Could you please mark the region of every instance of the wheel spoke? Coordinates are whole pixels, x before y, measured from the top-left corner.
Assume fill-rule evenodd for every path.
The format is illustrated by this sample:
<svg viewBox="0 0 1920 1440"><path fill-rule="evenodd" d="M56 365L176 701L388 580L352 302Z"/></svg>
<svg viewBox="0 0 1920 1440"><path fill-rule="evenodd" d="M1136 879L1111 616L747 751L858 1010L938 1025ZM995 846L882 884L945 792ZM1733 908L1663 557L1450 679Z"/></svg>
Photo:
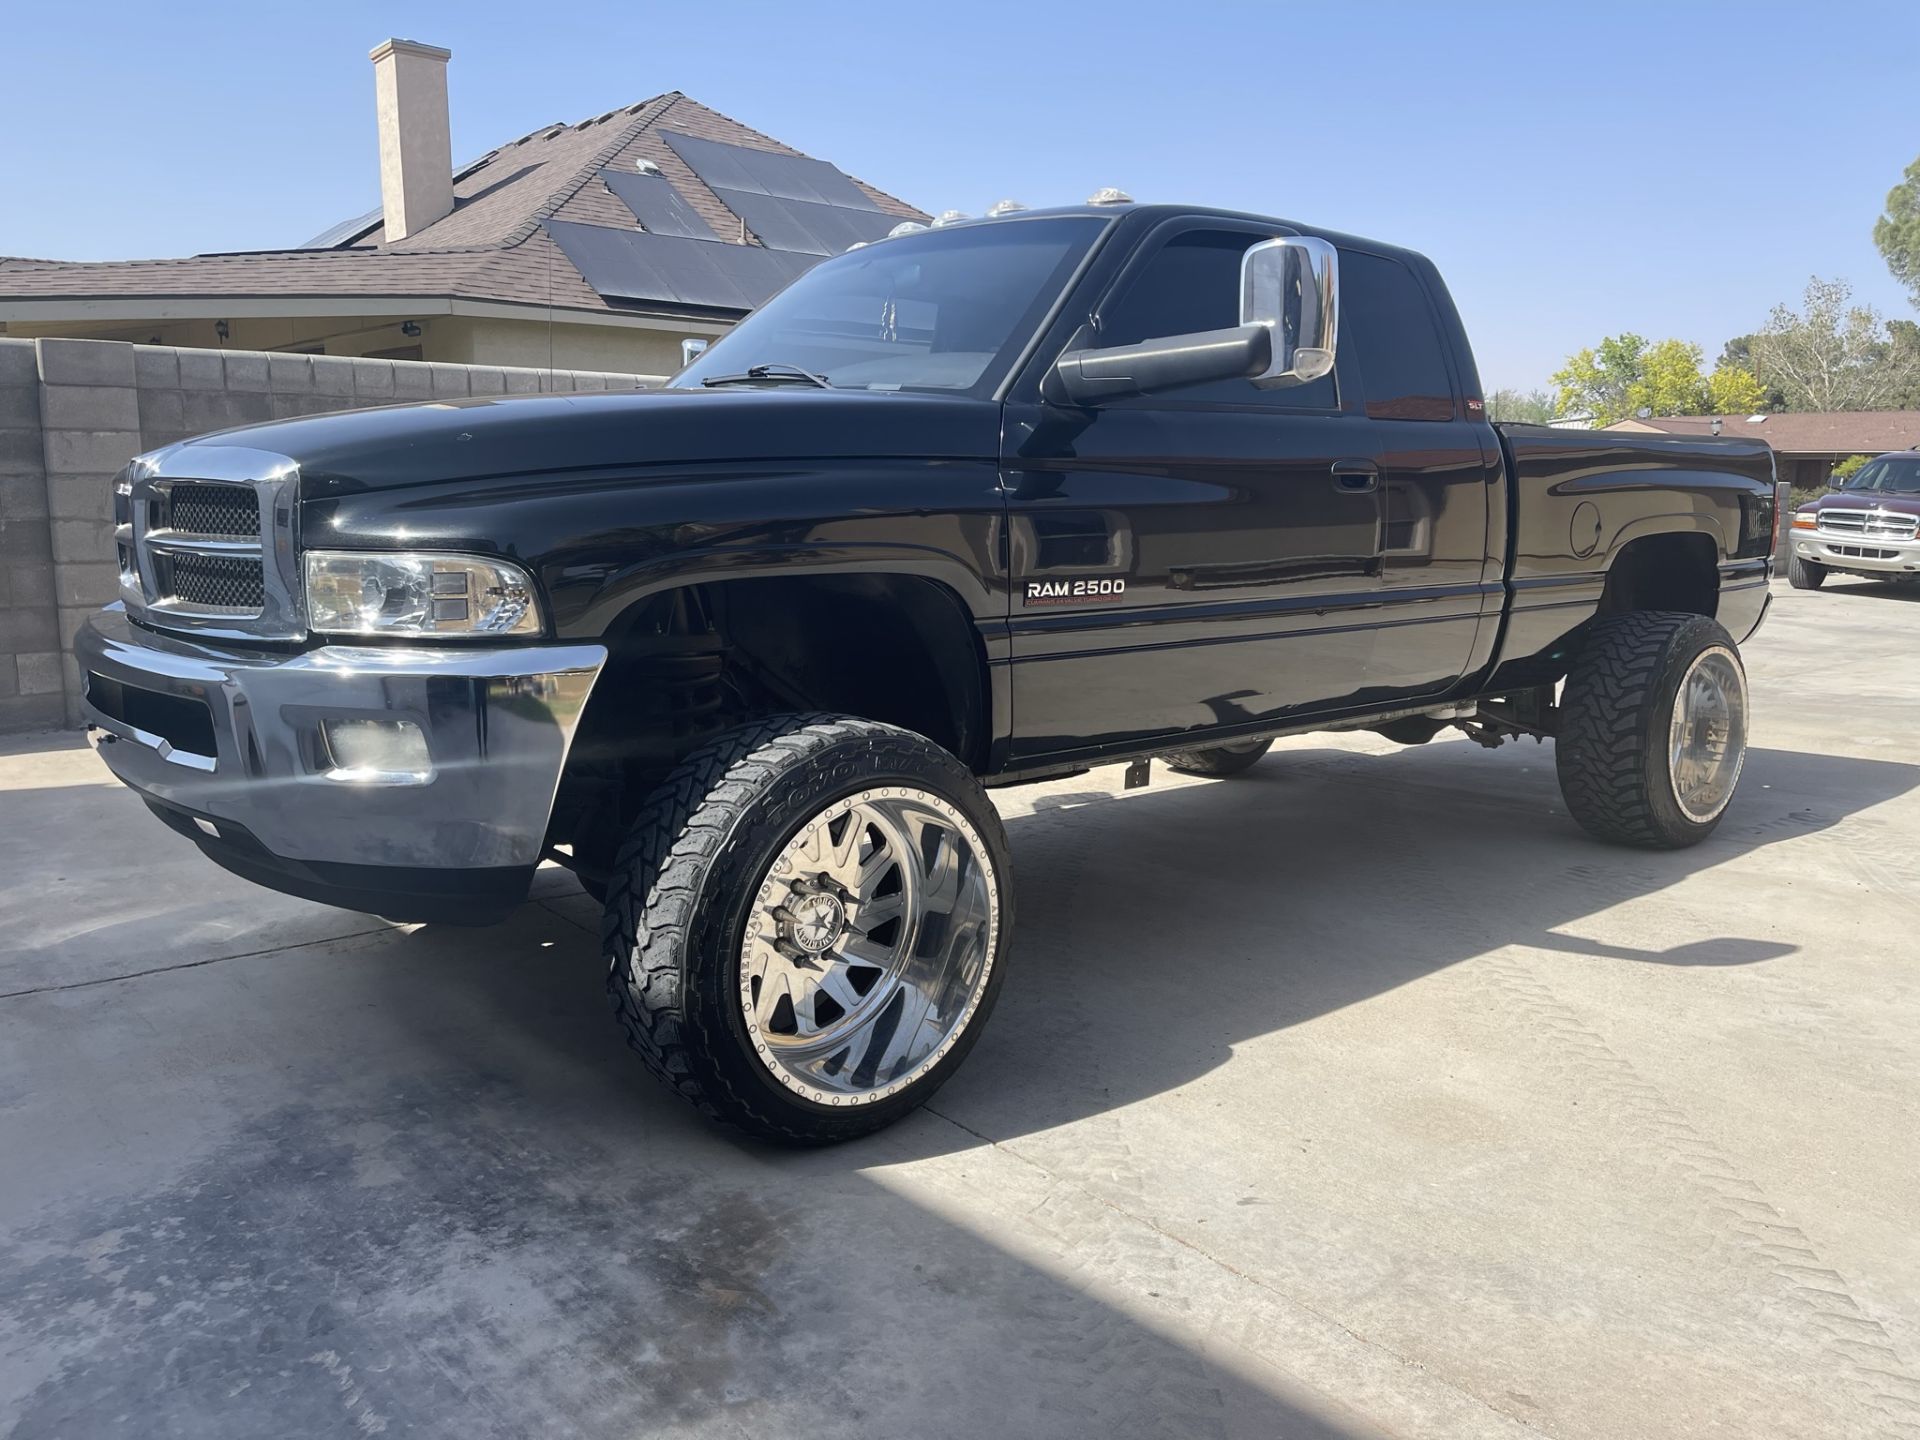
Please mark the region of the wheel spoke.
<svg viewBox="0 0 1920 1440"><path fill-rule="evenodd" d="M874 891L900 861L889 844L876 849L855 871L852 886L855 896L863 900L872 895Z"/></svg>
<svg viewBox="0 0 1920 1440"><path fill-rule="evenodd" d="M831 961L830 957L823 957L827 967L814 979L814 989L827 995L840 1007L843 1013L851 1014L861 1006L864 998L852 984L845 966Z"/></svg>
<svg viewBox="0 0 1920 1440"><path fill-rule="evenodd" d="M869 900L864 900L859 903L852 922L857 930L864 935L903 914L905 910L905 898L903 893L896 892Z"/></svg>
<svg viewBox="0 0 1920 1440"><path fill-rule="evenodd" d="M847 961L857 965L885 970L893 966L896 950L875 943L863 936L849 935L843 939L839 953Z"/></svg>

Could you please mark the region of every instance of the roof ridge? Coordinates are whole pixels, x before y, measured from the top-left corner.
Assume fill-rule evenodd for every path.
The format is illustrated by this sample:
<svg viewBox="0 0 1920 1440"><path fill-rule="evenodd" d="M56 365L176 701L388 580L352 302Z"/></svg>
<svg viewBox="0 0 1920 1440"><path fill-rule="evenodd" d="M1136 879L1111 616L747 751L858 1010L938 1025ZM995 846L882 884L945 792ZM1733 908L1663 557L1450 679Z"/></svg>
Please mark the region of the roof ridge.
<svg viewBox="0 0 1920 1440"><path fill-rule="evenodd" d="M595 178L618 153L673 108L674 104L685 97L678 91L670 91L640 102L640 112L631 123L617 132L614 140L599 150L523 222L490 249L511 250L531 239L562 206ZM665 104L654 107L664 99Z"/></svg>

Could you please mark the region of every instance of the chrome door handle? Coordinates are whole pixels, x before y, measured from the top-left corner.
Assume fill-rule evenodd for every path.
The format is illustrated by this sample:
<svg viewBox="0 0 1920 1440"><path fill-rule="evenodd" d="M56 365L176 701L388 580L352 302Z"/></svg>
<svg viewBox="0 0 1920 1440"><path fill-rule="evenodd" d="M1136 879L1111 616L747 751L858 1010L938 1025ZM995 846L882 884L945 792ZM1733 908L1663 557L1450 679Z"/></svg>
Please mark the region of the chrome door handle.
<svg viewBox="0 0 1920 1440"><path fill-rule="evenodd" d="M1377 465L1370 460L1356 459L1334 461L1331 468L1334 487L1344 493L1360 494L1373 492L1378 488L1379 474Z"/></svg>

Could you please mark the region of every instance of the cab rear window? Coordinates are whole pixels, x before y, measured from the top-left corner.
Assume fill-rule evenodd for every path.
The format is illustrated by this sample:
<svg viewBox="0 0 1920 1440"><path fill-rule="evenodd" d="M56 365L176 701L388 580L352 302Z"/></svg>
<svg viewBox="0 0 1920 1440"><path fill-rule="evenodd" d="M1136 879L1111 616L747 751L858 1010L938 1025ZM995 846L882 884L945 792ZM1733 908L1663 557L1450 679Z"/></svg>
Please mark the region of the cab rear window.
<svg viewBox="0 0 1920 1440"><path fill-rule="evenodd" d="M1447 353L1424 288L1410 270L1398 261L1359 251L1340 251L1339 332L1343 343L1350 337L1358 355L1365 395L1365 413L1372 419L1450 421L1456 413Z"/></svg>

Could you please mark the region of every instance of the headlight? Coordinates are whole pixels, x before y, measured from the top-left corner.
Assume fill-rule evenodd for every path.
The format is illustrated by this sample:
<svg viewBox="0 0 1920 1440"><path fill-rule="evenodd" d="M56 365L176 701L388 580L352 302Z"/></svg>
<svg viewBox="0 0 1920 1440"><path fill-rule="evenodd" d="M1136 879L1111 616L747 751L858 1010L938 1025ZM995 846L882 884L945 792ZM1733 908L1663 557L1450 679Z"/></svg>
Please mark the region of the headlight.
<svg viewBox="0 0 1920 1440"><path fill-rule="evenodd" d="M1810 511L1797 511L1792 515L1791 529L1817 529L1818 523L1818 512Z"/></svg>
<svg viewBox="0 0 1920 1440"><path fill-rule="evenodd" d="M543 624L530 577L518 567L503 561L451 554L312 551L305 556L305 583L309 628L321 632L355 635L511 635L540 633Z"/></svg>

